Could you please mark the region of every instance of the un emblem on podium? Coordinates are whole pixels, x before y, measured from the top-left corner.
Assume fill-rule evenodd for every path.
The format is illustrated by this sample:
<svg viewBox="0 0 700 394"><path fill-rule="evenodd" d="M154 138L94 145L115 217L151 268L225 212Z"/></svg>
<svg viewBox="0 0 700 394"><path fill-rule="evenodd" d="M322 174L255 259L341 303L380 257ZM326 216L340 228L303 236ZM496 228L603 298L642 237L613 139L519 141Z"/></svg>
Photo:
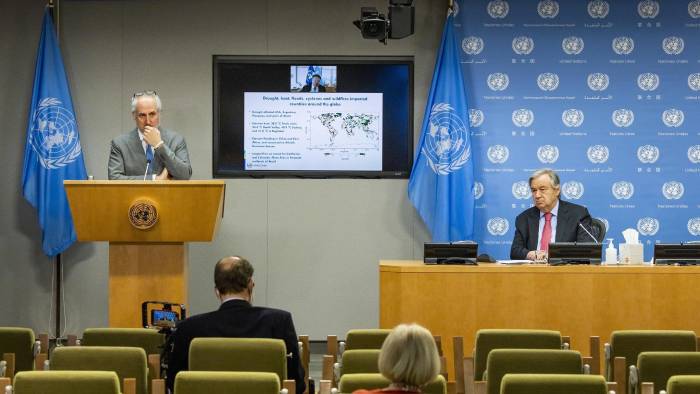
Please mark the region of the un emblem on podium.
<svg viewBox="0 0 700 394"><path fill-rule="evenodd" d="M156 206L152 201L145 199L141 199L133 202L129 208L128 213L129 220L132 226L140 230L146 230L151 228L158 222L158 214Z"/></svg>

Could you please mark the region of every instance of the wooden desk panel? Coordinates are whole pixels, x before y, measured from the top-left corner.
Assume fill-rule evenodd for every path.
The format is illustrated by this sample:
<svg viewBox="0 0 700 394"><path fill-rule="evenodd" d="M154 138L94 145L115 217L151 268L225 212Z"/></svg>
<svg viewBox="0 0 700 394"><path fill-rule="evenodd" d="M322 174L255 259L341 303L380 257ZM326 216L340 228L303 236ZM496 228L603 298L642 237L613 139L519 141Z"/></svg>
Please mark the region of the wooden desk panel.
<svg viewBox="0 0 700 394"><path fill-rule="evenodd" d="M483 264L479 266L427 266L418 261L380 261L380 328L390 328L402 322L416 322L425 326L435 335L441 335L451 377L454 372L452 362L452 336L464 336L465 354L471 354L476 330L483 328L533 328L557 330L571 337L572 348L588 356L588 338L592 335L601 336L601 347L614 329L685 329L700 332L700 314L696 310L700 302L700 267L610 266L564 266L554 267L543 265L506 266L497 264Z"/></svg>

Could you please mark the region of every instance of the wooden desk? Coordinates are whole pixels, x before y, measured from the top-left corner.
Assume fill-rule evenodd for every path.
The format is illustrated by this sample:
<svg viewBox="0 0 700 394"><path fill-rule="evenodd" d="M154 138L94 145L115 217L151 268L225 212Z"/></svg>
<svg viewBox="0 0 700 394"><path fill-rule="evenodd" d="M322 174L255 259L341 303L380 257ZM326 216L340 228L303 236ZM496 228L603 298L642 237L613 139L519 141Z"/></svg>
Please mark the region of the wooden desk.
<svg viewBox="0 0 700 394"><path fill-rule="evenodd" d="M572 349L579 350L585 356L589 354L588 338L592 335L599 335L601 348L613 330L628 329L687 329L700 333L700 267L636 266L561 266L531 265L509 266L497 264L484 264L477 266L426 266L420 261L380 261L380 328L391 328L400 323L416 322L427 327L435 335L441 335L451 380L454 372L452 361L452 336L464 336L465 354L471 354L476 330L483 328L533 328L557 330L571 337Z"/></svg>

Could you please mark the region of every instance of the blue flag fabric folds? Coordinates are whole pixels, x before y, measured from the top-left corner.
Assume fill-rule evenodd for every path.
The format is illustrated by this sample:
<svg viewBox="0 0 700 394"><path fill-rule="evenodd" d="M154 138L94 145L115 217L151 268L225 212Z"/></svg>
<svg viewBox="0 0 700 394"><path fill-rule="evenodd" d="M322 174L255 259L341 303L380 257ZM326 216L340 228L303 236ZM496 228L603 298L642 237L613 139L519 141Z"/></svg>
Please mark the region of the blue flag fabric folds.
<svg viewBox="0 0 700 394"><path fill-rule="evenodd" d="M72 218L63 184L64 180L87 179L86 173L75 115L62 59L49 8L44 12L42 32L37 55L34 83L28 121L22 180L23 195L31 205L37 209L40 227L42 228L42 249L47 256L54 256L68 248L76 239Z"/></svg>
<svg viewBox="0 0 700 394"><path fill-rule="evenodd" d="M474 175L473 154L470 138L468 107L462 73L460 67L458 47L453 32L453 16L451 11L446 21L425 111L420 140L408 187L409 198L431 232L433 240L438 242L468 240L472 239L474 231L474 200L473 193Z"/></svg>

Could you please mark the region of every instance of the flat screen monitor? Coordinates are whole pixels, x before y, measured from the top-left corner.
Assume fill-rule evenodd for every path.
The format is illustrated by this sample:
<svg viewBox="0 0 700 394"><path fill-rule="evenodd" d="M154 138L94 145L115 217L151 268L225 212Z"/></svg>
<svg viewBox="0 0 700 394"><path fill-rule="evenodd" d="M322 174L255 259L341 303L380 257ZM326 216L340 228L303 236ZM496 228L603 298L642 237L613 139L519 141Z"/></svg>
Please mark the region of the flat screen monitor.
<svg viewBox="0 0 700 394"><path fill-rule="evenodd" d="M464 264L475 265L477 264L476 260L477 256L478 244L470 242L458 242L453 243L424 243L424 264Z"/></svg>
<svg viewBox="0 0 700 394"><path fill-rule="evenodd" d="M700 265L700 243L660 243L654 245L654 264L661 265Z"/></svg>
<svg viewBox="0 0 700 394"><path fill-rule="evenodd" d="M557 242L549 244L548 257L548 264L553 265L597 264L601 264L602 248L602 244L578 242Z"/></svg>
<svg viewBox="0 0 700 394"><path fill-rule="evenodd" d="M409 56L391 57L237 56L213 56L213 177L307 177L316 178L335 177L408 178L413 162L413 80L414 58Z"/></svg>

